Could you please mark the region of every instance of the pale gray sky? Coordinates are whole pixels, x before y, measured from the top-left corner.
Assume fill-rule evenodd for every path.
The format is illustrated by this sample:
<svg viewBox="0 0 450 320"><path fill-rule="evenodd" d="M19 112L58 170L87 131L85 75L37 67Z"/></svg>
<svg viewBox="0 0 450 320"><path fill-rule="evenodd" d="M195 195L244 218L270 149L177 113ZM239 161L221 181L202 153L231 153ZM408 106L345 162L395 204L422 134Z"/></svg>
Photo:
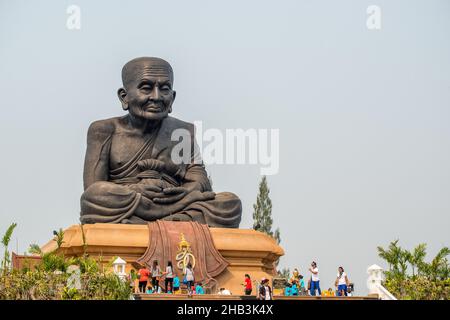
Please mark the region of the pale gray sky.
<svg viewBox="0 0 450 320"><path fill-rule="evenodd" d="M375 248L397 238L408 248L425 241L431 254L450 242L450 40L450 1L418 1L199 1L34 1L0 0L0 86L2 94L0 126L2 181L0 185L0 232L4 231L11 222L19 223L10 248L16 251L16 238L22 254L31 243L43 244L50 239L52 230L78 223L86 133L89 122L123 114L116 95L122 64L137 56L159 56L169 61L174 69L177 98L173 115L187 121L203 120L204 128L280 128L280 173L269 177L275 225L281 228L282 245L286 252L281 266L298 267L303 275L311 260L317 260L321 274L321 288L332 287L338 265L343 265L360 294L366 292L366 267L374 263L382 264ZM241 228L252 226L252 209L260 178L258 165L215 165L208 168L217 191L233 191L241 197L244 210ZM66 28L66 9L71 3L81 7L81 31L71 31ZM374 4L381 8L381 30L368 30L366 8Z"/></svg>

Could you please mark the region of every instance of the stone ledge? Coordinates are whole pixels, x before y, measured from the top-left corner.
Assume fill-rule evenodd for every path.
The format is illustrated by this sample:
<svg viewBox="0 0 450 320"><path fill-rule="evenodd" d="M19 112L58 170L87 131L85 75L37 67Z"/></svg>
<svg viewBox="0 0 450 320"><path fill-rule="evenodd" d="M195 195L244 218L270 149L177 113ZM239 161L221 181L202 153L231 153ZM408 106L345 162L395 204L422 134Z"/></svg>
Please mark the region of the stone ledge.
<svg viewBox="0 0 450 320"><path fill-rule="evenodd" d="M148 246L149 236L149 230L147 225L100 224L83 225L87 248L87 252L92 254L100 252L107 256L110 254L126 253L129 255L142 255ZM215 246L222 255L230 258L261 259L274 261L284 254L283 249L278 245L274 239L263 233L254 230L246 229L210 228L211 235ZM78 255L83 253L83 246L82 233L80 225L73 225L65 230L64 242L61 247L61 251L68 255ZM50 241L42 247L43 252L48 252L56 249L56 242Z"/></svg>

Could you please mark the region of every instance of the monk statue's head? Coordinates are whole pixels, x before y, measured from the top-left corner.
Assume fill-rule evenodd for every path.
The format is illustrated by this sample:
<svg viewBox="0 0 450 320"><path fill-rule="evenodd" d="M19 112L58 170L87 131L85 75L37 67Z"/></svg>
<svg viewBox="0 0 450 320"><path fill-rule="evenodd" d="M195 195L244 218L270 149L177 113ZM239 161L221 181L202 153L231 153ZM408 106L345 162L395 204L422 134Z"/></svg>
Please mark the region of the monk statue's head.
<svg viewBox="0 0 450 320"><path fill-rule="evenodd" d="M147 120L160 120L166 117L172 110L172 104L177 93L173 90L173 70L169 63L163 59L151 57L140 57L132 60L125 64L122 70L122 77L123 87L118 90L118 95L124 110L128 110L131 116L135 118Z"/></svg>

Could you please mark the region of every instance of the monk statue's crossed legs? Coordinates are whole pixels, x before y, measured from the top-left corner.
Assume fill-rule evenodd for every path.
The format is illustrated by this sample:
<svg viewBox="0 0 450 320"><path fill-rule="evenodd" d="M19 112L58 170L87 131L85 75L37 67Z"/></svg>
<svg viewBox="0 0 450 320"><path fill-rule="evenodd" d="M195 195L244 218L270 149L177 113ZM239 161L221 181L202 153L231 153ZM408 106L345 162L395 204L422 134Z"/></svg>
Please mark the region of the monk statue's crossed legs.
<svg viewBox="0 0 450 320"><path fill-rule="evenodd" d="M138 221L140 219L144 221L152 221L164 218L181 211L191 204L197 201L206 201L214 199L216 193L212 192L202 192L195 190L190 192L177 202L169 204L164 204L158 203L158 199L166 199L160 188L153 185L138 184L134 185L121 185L110 182L105 182L101 181L93 184L83 193L81 200L82 216L81 218L83 223L98 222L112 222L117 223L123 220Z"/></svg>

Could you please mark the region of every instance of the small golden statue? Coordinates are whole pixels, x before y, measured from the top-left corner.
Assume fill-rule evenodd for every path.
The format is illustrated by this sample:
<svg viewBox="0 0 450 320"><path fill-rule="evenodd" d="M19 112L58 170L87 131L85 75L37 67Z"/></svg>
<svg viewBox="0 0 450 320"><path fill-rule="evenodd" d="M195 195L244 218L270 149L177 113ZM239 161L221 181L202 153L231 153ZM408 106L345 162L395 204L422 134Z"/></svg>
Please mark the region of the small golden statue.
<svg viewBox="0 0 450 320"><path fill-rule="evenodd" d="M178 250L176 256L177 266L180 270L184 270L188 264L189 263L191 263L192 267L193 270L195 266L195 258L192 252L190 244L185 238L183 233L181 233L180 237L180 241L178 246Z"/></svg>

